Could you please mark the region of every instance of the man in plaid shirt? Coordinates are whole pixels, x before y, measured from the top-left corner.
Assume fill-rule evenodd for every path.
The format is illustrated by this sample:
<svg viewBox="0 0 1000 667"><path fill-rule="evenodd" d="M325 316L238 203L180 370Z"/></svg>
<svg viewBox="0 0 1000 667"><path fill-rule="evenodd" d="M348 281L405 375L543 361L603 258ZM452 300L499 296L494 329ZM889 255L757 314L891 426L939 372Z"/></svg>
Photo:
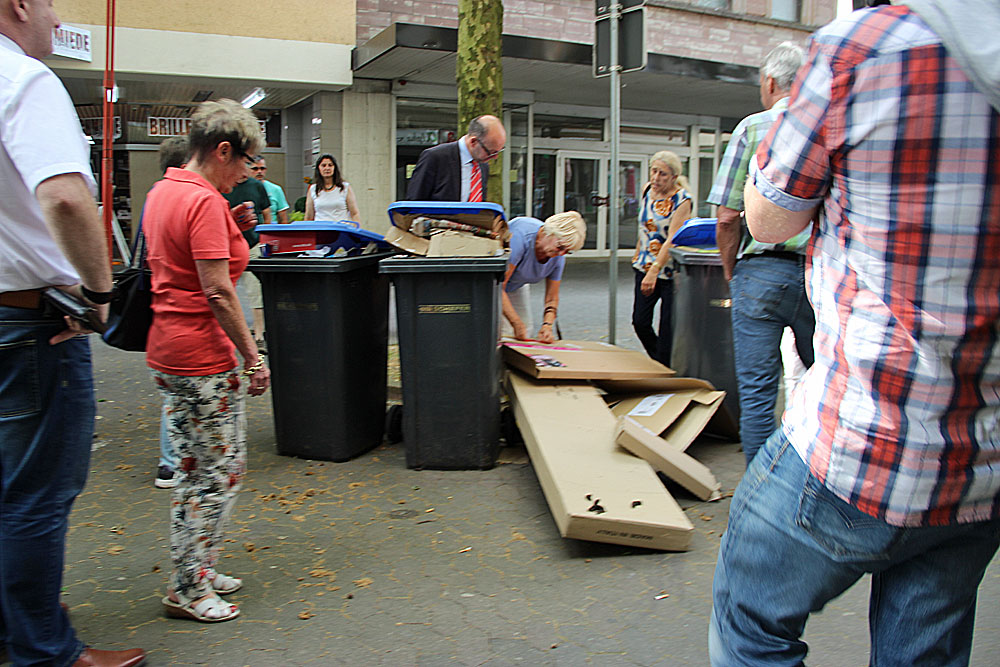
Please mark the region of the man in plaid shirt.
<svg viewBox="0 0 1000 667"><path fill-rule="evenodd" d="M743 192L751 159L773 123L786 109L793 80L804 59L803 49L790 42L783 42L766 55L760 69L760 99L766 110L744 118L734 130L707 201L718 205L716 235L725 277L729 283L732 305L731 310L735 369L737 378L740 410L740 437L747 466L775 429L775 407L782 364L779 348L785 327L790 327L794 335L794 348L788 353L798 356L805 368L813 363L812 339L814 328L813 311L807 299L804 281L805 254L811 231L809 226L784 243L766 244L754 239L742 226Z"/></svg>
<svg viewBox="0 0 1000 667"><path fill-rule="evenodd" d="M1000 64L1000 4L993 0L905 0L904 5L861 10L816 32L811 43L808 66L799 73L786 114L775 123L752 162L745 196L748 228L757 240L779 243L804 229L821 203L826 214L810 245L809 294L816 313L815 358L783 419L783 427L761 448L734 496L716 570L709 646L713 665L801 664L808 649L800 639L808 616L871 572L870 632L872 665L956 665L969 663L978 585L1000 542Z"/></svg>

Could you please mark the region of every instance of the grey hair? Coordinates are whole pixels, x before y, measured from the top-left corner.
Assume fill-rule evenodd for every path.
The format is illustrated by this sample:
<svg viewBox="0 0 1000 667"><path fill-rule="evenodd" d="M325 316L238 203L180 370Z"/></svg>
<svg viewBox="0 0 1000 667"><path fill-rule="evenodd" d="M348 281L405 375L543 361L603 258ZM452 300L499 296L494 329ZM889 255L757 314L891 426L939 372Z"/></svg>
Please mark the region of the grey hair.
<svg viewBox="0 0 1000 667"><path fill-rule="evenodd" d="M562 244L568 247L569 251L579 250L583 246L586 236L586 224L581 215L576 211L568 211L550 216L545 220L541 228L546 234L555 238Z"/></svg>
<svg viewBox="0 0 1000 667"><path fill-rule="evenodd" d="M265 140L254 114L235 101L228 99L203 102L191 116L191 125L188 136L192 156L202 160L222 142L229 142L234 152L233 160L240 159L241 155L249 157L259 152L264 146Z"/></svg>
<svg viewBox="0 0 1000 667"><path fill-rule="evenodd" d="M798 70L804 62L805 56L803 49L793 42L787 41L781 43L766 56L761 66L760 70L762 77L770 77L774 79L776 85L780 90L787 91L791 88Z"/></svg>

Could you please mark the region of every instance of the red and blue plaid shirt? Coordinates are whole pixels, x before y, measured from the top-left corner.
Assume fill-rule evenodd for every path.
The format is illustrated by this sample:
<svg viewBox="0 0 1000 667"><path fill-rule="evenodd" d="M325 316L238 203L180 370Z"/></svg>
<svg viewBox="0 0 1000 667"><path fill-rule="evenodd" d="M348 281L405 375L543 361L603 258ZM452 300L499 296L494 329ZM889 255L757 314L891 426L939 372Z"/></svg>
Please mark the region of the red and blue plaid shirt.
<svg viewBox="0 0 1000 667"><path fill-rule="evenodd" d="M799 71L788 109L759 148L750 176L765 198L788 210L803 210L823 201L826 215L810 242L809 294L816 313L815 360L784 418L782 426L795 449L831 491L866 513L898 526L940 525L993 519L1000 516L1000 118L925 23L906 7L894 6L857 12L818 31L812 39L808 66Z"/></svg>

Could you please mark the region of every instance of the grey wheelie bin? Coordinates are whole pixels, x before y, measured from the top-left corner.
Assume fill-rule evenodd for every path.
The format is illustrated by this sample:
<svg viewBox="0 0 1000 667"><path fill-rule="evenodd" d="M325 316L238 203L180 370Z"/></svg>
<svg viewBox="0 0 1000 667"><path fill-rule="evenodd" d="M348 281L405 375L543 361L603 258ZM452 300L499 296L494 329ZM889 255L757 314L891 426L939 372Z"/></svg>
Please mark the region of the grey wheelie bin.
<svg viewBox="0 0 1000 667"><path fill-rule="evenodd" d="M344 462L382 443L385 418L388 317L388 278L379 273L379 261L390 253L382 253L340 258L285 258L281 256L251 261L249 269L260 279L263 293L277 450L280 455Z"/></svg>
<svg viewBox="0 0 1000 667"><path fill-rule="evenodd" d="M737 424L740 413L734 362L731 316L731 301L728 283L725 279L718 251L695 250L672 246L670 253L676 264L676 276L674 282L674 320L672 367L682 376L701 378L709 381L717 388L727 391L724 406Z"/></svg>
<svg viewBox="0 0 1000 667"><path fill-rule="evenodd" d="M499 287L507 266L507 255L481 257L443 257L397 256L381 260L379 269L391 278L395 291L403 405L400 428L409 468L452 469L486 469L494 466L499 452L500 420ZM482 216L481 222L504 217L503 208L493 203L397 202L388 207L393 226L416 215L468 221L463 216Z"/></svg>

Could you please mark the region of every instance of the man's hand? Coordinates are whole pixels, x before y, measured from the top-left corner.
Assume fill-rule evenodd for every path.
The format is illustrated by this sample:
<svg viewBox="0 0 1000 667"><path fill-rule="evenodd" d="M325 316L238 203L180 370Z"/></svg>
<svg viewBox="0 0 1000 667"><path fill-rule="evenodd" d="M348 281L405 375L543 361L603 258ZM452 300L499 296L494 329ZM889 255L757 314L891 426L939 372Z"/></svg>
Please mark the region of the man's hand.
<svg viewBox="0 0 1000 667"><path fill-rule="evenodd" d="M68 316L63 318L67 325L67 329L55 335L49 339L50 345L56 345L69 339L81 335L87 335L94 332L85 326L79 321ZM107 322L109 311L109 304L91 304L96 311L100 322ZM72 286L58 286L58 288L80 299L88 302L83 295L79 285Z"/></svg>

